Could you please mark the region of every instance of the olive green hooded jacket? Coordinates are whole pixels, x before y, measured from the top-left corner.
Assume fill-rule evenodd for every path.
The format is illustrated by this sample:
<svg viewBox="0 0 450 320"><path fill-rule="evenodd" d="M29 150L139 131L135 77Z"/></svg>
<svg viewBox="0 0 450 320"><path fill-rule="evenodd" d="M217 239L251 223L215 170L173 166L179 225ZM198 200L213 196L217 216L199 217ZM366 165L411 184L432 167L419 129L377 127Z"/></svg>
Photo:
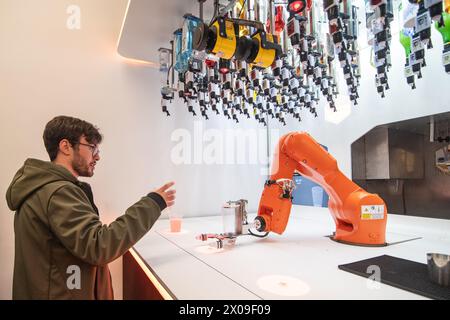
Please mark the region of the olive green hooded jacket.
<svg viewBox="0 0 450 320"><path fill-rule="evenodd" d="M142 237L147 233L158 218L166 204L160 195L152 193L142 198L128 209L125 213L109 225L103 225L99 218L92 196L86 189L90 185L79 181L64 167L53 163L29 158L15 175L6 195L8 205L11 210L16 211L14 220L15 240L15 255L13 285L13 299L113 299L113 293L110 273L107 264L122 255Z"/></svg>

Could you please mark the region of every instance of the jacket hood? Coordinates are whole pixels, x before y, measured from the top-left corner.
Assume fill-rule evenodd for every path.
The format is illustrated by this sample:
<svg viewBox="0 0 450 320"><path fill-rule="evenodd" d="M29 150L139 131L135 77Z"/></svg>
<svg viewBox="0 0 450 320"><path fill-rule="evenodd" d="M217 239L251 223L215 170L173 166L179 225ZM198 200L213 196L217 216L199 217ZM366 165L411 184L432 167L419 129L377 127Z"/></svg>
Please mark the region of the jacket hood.
<svg viewBox="0 0 450 320"><path fill-rule="evenodd" d="M7 203L9 208L14 211L18 210L24 201L33 193L42 187L50 183L58 181L69 181L74 183L78 183L77 178L71 174L69 170L60 165L51 162L34 159L27 159L22 167L17 171L7 191L6 196Z"/></svg>

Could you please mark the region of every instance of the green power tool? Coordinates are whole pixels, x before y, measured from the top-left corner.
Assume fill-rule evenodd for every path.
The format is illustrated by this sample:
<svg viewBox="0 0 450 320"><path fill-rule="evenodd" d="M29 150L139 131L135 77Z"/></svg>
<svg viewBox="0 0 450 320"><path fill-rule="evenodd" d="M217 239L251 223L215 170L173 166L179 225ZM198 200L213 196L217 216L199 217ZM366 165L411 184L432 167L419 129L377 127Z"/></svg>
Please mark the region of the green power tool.
<svg viewBox="0 0 450 320"><path fill-rule="evenodd" d="M450 74L450 13L444 12L443 12L440 20L435 22L435 28L441 33L443 40L444 45L442 57L443 64L446 72Z"/></svg>
<svg viewBox="0 0 450 320"><path fill-rule="evenodd" d="M413 33L412 28L404 28L399 34L400 42L402 45L405 51L406 59L404 71L405 76L407 80L408 85L410 85L412 89L416 89L415 82L415 78L413 69L413 65L410 64L411 46L411 34ZM420 69L420 64L419 67Z"/></svg>

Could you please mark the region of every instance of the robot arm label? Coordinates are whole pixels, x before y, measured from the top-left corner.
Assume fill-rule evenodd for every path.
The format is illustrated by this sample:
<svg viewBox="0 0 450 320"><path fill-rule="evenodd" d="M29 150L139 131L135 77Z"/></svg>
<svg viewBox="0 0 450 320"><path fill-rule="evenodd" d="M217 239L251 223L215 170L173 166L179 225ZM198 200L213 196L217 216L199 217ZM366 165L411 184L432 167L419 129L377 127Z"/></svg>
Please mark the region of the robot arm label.
<svg viewBox="0 0 450 320"><path fill-rule="evenodd" d="M361 209L361 219L364 220L373 220L384 219L384 215L385 207L384 205L376 205L372 206L362 206Z"/></svg>

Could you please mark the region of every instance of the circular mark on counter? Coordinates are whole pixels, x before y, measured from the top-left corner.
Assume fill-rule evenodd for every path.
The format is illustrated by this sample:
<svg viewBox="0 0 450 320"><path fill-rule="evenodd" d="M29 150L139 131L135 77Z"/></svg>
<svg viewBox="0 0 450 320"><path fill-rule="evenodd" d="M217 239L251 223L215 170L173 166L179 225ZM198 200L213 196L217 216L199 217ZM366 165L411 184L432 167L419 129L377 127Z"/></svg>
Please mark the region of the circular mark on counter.
<svg viewBox="0 0 450 320"><path fill-rule="evenodd" d="M258 287L266 291L277 295L284 296L301 296L305 295L309 293L310 289L309 285L301 280L293 277L280 275L267 275L269 276L264 276L258 279L257 282Z"/></svg>
<svg viewBox="0 0 450 320"><path fill-rule="evenodd" d="M217 248L210 245L203 245L205 246L200 246L195 248L195 251L204 254L213 254L222 252L225 250L222 248Z"/></svg>
<svg viewBox="0 0 450 320"><path fill-rule="evenodd" d="M167 235L181 235L186 234L190 232L189 230L182 230L178 232L171 232L170 229L165 229L160 232Z"/></svg>

